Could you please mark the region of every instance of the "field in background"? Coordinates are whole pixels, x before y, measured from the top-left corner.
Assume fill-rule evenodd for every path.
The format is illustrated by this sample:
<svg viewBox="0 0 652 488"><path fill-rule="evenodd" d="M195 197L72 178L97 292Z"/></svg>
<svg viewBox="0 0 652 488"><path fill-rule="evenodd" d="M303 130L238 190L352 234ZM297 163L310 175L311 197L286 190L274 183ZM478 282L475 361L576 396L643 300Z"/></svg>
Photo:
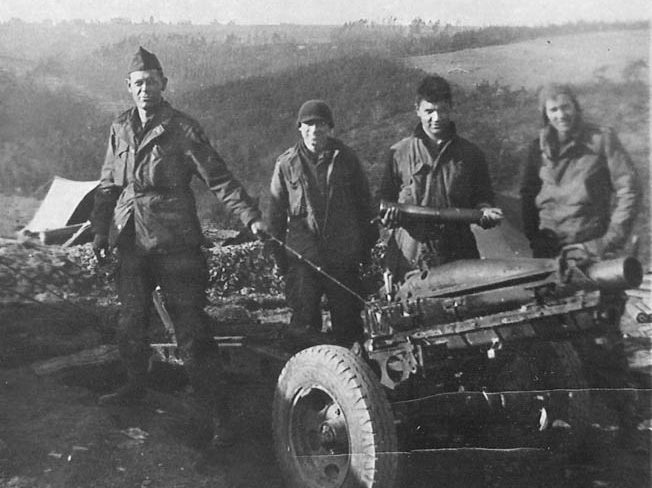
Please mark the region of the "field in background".
<svg viewBox="0 0 652 488"><path fill-rule="evenodd" d="M462 86L471 87L484 81L517 88L535 89L548 81L562 81L576 84L589 82L601 77L613 80L621 80L623 70L632 62L644 60L649 67L650 47L650 30L631 30L627 31L599 32L537 39L511 44L470 49L448 53L407 58L406 62L408 66L422 69L427 72L437 73Z"/></svg>
<svg viewBox="0 0 652 488"><path fill-rule="evenodd" d="M0 237L4 237L15 238L17 230L25 226L33 216L40 202L35 197L11 196L0 194Z"/></svg>

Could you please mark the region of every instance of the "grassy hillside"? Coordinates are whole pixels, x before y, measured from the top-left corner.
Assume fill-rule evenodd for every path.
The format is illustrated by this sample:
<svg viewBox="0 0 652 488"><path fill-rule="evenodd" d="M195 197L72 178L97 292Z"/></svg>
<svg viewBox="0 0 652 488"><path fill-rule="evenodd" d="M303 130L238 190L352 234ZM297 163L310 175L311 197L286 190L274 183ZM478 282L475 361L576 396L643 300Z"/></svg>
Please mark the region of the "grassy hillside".
<svg viewBox="0 0 652 488"><path fill-rule="evenodd" d="M98 165L104 154L110 119L108 115L98 111L95 103L70 88L48 89L25 77L15 76L0 70L0 98L2 105L0 112L0 192L8 193L31 194L56 174L75 179L95 179L99 172Z"/></svg>
<svg viewBox="0 0 652 488"><path fill-rule="evenodd" d="M352 58L344 58L296 68L273 76L252 78L192 92L179 99L176 105L199 119L218 150L230 164L233 171L265 205L268 185L275 159L297 139L296 114L303 101L312 98L323 98L331 104L335 117L335 136L345 138L347 132L363 126L373 127L409 109L415 84L424 73L408 69L400 63L372 55ZM375 143L380 147L386 144L375 139Z"/></svg>
<svg viewBox="0 0 652 488"><path fill-rule="evenodd" d="M17 230L21 229L29 222L39 206L39 202L36 198L30 197L26 197L12 196L0 194L0 207L2 210L0 213L0 238L5 237L14 238Z"/></svg>
<svg viewBox="0 0 652 488"><path fill-rule="evenodd" d="M407 58L407 66L438 73L463 86L472 87L483 81L508 85L514 88L523 87L533 89L548 81L564 81L574 83L584 83L592 81L599 77L614 80L620 80L624 69L642 59L646 64L639 73L647 79L650 53L650 29L635 30L586 33L553 37L544 37L506 45L475 48L448 53Z"/></svg>

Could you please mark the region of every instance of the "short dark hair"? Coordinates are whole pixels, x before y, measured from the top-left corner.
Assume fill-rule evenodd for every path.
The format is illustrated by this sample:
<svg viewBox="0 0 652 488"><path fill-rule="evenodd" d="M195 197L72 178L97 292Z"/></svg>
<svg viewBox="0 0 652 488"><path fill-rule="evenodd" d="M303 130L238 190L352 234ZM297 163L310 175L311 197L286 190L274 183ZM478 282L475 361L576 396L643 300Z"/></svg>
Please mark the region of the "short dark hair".
<svg viewBox="0 0 652 488"><path fill-rule="evenodd" d="M450 85L445 79L437 75L429 75L422 79L416 91L416 102L417 104L424 100L433 103L445 101L452 103L452 93Z"/></svg>

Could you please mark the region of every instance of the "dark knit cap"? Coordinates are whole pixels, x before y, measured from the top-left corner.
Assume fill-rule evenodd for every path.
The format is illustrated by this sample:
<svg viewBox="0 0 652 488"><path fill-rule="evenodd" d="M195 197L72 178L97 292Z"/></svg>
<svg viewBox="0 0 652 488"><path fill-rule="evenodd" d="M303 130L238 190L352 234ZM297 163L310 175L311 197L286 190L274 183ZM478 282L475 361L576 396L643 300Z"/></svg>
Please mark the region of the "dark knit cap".
<svg viewBox="0 0 652 488"><path fill-rule="evenodd" d="M433 103L441 101L445 101L452 102L452 93L450 85L444 78L434 75L424 77L417 89L417 100L426 100L429 102Z"/></svg>
<svg viewBox="0 0 652 488"><path fill-rule="evenodd" d="M138 71L157 70L162 71L161 65L156 55L146 50L141 46L138 50L133 57L131 62L129 66L128 73Z"/></svg>
<svg viewBox="0 0 652 488"><path fill-rule="evenodd" d="M304 103L299 110L297 118L297 125L317 120L324 120L331 128L334 127L333 116L331 109L325 101L321 100L309 100Z"/></svg>

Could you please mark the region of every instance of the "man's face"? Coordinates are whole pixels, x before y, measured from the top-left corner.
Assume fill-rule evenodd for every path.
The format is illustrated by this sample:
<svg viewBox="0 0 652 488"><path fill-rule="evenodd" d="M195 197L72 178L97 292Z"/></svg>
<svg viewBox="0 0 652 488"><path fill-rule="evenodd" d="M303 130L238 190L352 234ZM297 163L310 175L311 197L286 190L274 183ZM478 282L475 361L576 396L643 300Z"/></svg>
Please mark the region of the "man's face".
<svg viewBox="0 0 652 488"><path fill-rule="evenodd" d="M450 119L452 108L450 102L444 101L430 102L426 100L421 100L416 107L416 112L421 122L422 127L424 131L430 138L437 139L441 139L449 130L451 119Z"/></svg>
<svg viewBox="0 0 652 488"><path fill-rule="evenodd" d="M300 123L299 130L304 143L311 152L318 153L324 149L331 129L328 123L323 120L318 119Z"/></svg>
<svg viewBox="0 0 652 488"><path fill-rule="evenodd" d="M154 109L161 103L162 97L162 93L165 89L167 84L167 80L159 70L147 70L145 71L135 71L130 73L126 81L130 93L138 109L142 110L146 112Z"/></svg>
<svg viewBox="0 0 652 488"><path fill-rule="evenodd" d="M574 129L577 122L578 116L577 110L573 101L568 95L560 94L553 98L547 100L545 106L546 115L551 126L556 129L559 134L563 137L569 133Z"/></svg>

